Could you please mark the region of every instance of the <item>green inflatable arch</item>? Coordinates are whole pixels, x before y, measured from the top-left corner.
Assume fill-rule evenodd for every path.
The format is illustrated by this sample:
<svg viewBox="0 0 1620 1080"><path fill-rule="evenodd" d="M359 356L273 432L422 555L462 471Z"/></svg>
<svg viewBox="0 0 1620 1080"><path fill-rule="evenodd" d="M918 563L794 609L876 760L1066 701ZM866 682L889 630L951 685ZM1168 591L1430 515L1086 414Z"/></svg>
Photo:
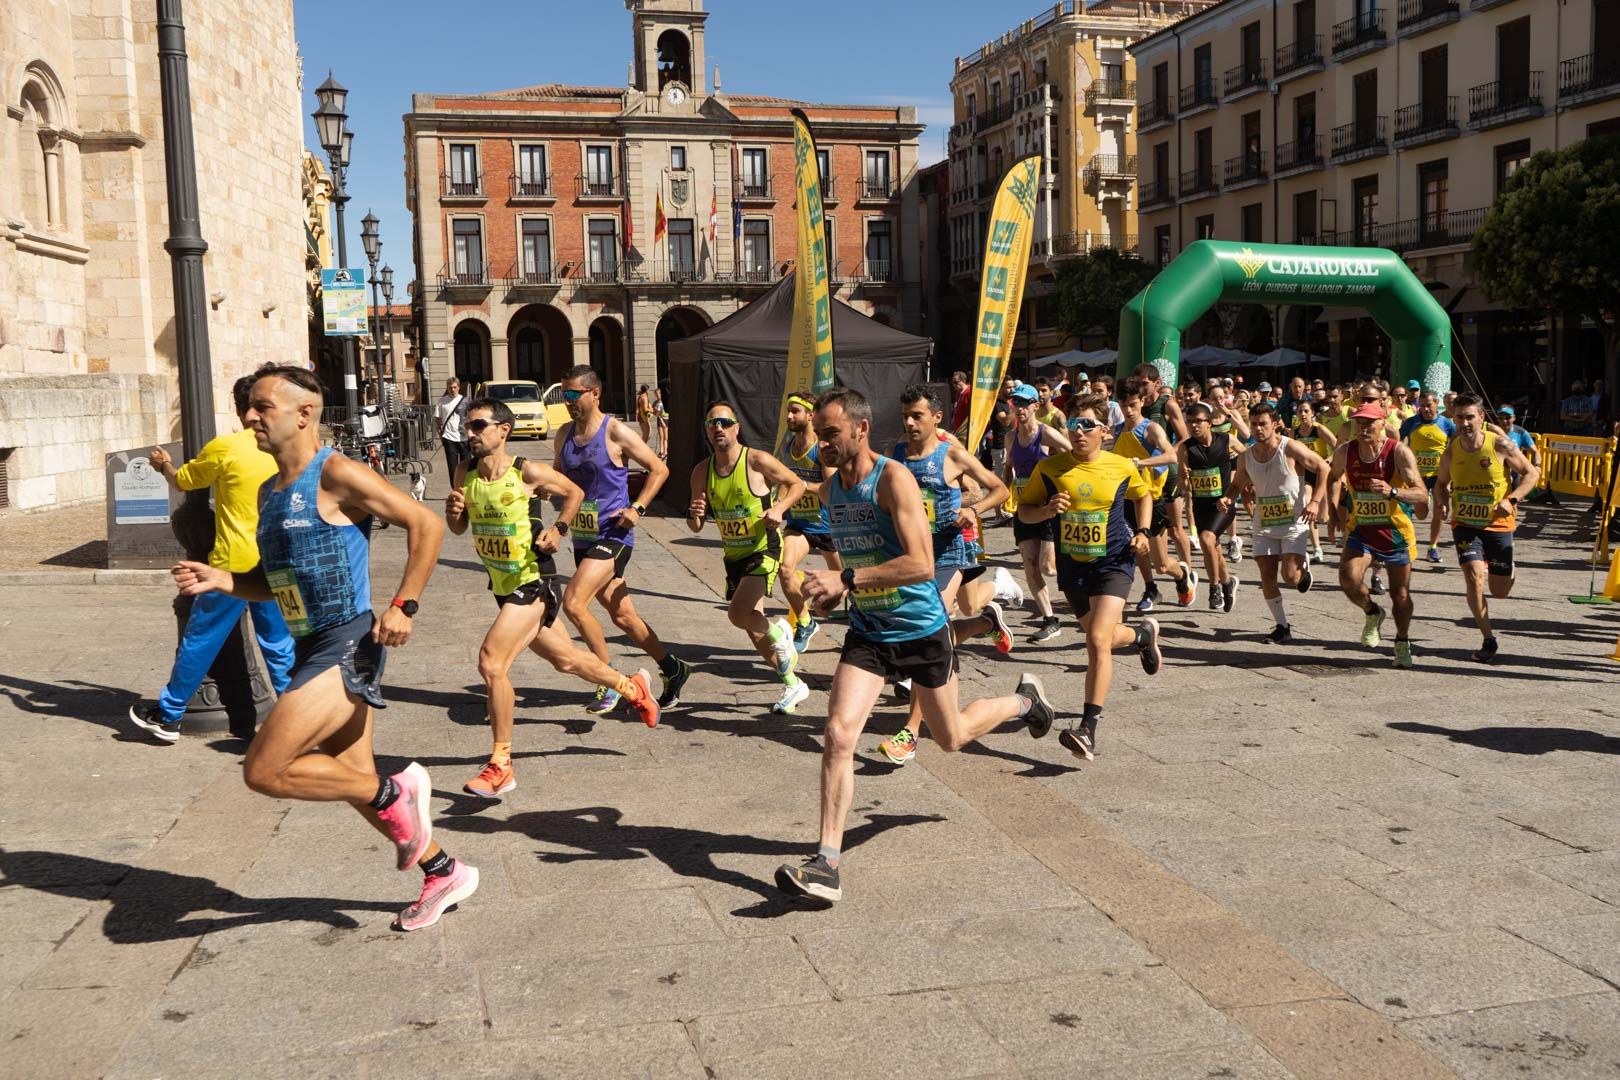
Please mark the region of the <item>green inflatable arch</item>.
<svg viewBox="0 0 1620 1080"><path fill-rule="evenodd" d="M1361 306L1393 342L1393 381L1419 380L1425 389L1444 394L1451 386L1451 325L1445 311L1400 258L1387 249L1251 244L1202 240L1193 243L1126 305L1121 315L1117 377L1124 378L1140 363L1154 363L1168 387L1177 386L1181 333L1216 303Z"/></svg>

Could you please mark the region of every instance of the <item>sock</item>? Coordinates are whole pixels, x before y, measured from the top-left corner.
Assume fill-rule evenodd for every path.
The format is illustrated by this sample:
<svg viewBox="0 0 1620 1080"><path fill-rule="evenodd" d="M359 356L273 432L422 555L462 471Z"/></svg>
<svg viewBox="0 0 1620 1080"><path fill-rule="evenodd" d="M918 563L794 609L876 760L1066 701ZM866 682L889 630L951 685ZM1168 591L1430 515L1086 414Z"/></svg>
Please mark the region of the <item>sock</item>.
<svg viewBox="0 0 1620 1080"><path fill-rule="evenodd" d="M425 862L419 864L421 870L427 877L447 876L454 870L455 860L442 848L437 855Z"/></svg>
<svg viewBox="0 0 1620 1080"><path fill-rule="evenodd" d="M631 701L636 701L640 692L632 680L622 675L618 675L617 680L613 689L624 698Z"/></svg>
<svg viewBox="0 0 1620 1080"><path fill-rule="evenodd" d="M490 760L500 762L504 764L510 764L511 760L511 741L503 742L497 741L493 743L493 748Z"/></svg>
<svg viewBox="0 0 1620 1080"><path fill-rule="evenodd" d="M1266 597L1265 601L1277 625L1287 625L1287 620L1284 609L1284 604L1281 595L1274 597Z"/></svg>
<svg viewBox="0 0 1620 1080"><path fill-rule="evenodd" d="M768 638L773 643L780 642L786 636L785 629L785 625L779 621L770 621L768 624Z"/></svg>
<svg viewBox="0 0 1620 1080"><path fill-rule="evenodd" d="M401 794L398 786L391 777L384 777L380 779L378 791L368 805L375 810L383 810L388 808Z"/></svg>
<svg viewBox="0 0 1620 1080"><path fill-rule="evenodd" d="M818 846L818 854L826 860L830 866L836 869L839 864L840 858L840 851L836 848L824 844Z"/></svg>
<svg viewBox="0 0 1620 1080"><path fill-rule="evenodd" d="M814 621L807 605L804 609L795 615L794 624L797 628L807 626Z"/></svg>
<svg viewBox="0 0 1620 1080"><path fill-rule="evenodd" d="M1083 707L1083 721L1089 721L1093 726L1100 720L1102 713L1102 705L1086 702Z"/></svg>
<svg viewBox="0 0 1620 1080"><path fill-rule="evenodd" d="M666 652L665 657L657 662L661 675L672 676L679 672L681 665L681 661L671 652Z"/></svg>
<svg viewBox="0 0 1620 1080"><path fill-rule="evenodd" d="M1034 704L1033 699L1025 695L1018 694L1014 695L1019 702L1018 717L1023 718L1027 717Z"/></svg>
<svg viewBox="0 0 1620 1080"><path fill-rule="evenodd" d="M794 687L801 681L794 671L790 670L786 675L781 677L782 684L786 687Z"/></svg>

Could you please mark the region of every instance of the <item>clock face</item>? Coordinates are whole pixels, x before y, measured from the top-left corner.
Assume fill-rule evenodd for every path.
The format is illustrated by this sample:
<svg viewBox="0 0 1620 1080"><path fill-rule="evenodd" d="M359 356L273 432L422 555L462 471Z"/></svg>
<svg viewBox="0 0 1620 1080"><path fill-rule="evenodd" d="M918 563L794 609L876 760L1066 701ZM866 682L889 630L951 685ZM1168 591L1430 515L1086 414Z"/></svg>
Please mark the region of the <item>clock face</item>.
<svg viewBox="0 0 1620 1080"><path fill-rule="evenodd" d="M672 84L667 87L665 93L666 100L672 105L681 105L686 99L686 91L680 85Z"/></svg>

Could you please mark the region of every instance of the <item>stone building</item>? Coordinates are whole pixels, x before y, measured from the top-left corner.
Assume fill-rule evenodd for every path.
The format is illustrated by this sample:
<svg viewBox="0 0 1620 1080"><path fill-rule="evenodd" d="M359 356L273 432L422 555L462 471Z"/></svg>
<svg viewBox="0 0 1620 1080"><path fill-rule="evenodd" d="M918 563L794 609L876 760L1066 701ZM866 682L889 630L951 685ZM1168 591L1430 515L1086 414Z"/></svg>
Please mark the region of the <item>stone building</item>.
<svg viewBox="0 0 1620 1080"><path fill-rule="evenodd" d="M913 107L811 104L774 97L725 93L705 62L706 13L700 0L626 0L632 31L628 85L616 87L541 85L474 95L416 94L405 122L408 201L412 213L422 354L435 387L453 372L464 379L531 378L547 385L573 364L591 363L604 377L606 407L622 411L628 388L664 377L668 342L702 330L768 289L795 260L794 163L790 108L802 106L814 127L822 162L831 269L838 298L893 326L915 332L921 327L915 177L920 132ZM666 236L654 235L660 206L666 219Z"/></svg>
<svg viewBox="0 0 1620 1080"><path fill-rule="evenodd" d="M0 147L0 465L0 506L41 507L103 497L103 454L174 437L179 431L170 259L165 249L167 210L154 5L98 0L9 0L0 23ZM229 389L235 378L265 360L301 362L307 354L298 68L290 0L240 0L230 5L187 4L186 13L202 232L210 247L204 259L219 427L235 427Z"/></svg>

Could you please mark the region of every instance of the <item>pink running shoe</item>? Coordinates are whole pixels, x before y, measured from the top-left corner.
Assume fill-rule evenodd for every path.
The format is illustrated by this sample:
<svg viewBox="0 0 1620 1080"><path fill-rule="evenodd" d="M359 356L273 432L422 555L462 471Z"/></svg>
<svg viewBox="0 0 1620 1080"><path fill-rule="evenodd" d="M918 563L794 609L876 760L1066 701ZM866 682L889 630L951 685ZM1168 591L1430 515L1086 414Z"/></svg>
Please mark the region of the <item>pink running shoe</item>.
<svg viewBox="0 0 1620 1080"><path fill-rule="evenodd" d="M403 909L393 922L393 928L407 932L434 926L448 909L472 895L479 886L479 871L474 867L457 859L450 875L425 877L421 894L416 902Z"/></svg>
<svg viewBox="0 0 1620 1080"><path fill-rule="evenodd" d="M404 871L416 864L431 842L432 830L430 811L431 780L423 767L414 762L390 778L399 787L399 795L388 808L378 811L378 818L384 823L397 848L397 869Z"/></svg>

